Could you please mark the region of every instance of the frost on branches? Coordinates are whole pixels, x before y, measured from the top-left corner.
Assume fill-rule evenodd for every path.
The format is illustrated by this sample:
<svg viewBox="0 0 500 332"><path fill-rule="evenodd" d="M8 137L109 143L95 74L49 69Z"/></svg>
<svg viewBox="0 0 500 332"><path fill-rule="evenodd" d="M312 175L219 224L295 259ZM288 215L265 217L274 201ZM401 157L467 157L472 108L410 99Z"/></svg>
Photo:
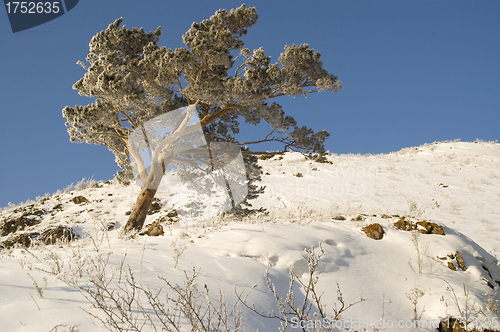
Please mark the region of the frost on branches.
<svg viewBox="0 0 500 332"><path fill-rule="evenodd" d="M143 28L126 29L120 18L92 38L86 62L78 62L86 71L85 75L73 85L80 95L95 98L94 102L85 106L65 107L63 111L71 141L105 145L112 151L119 167L118 178L125 182L132 179L132 148L130 136L132 131L143 128L144 123L158 116L186 106L193 106L207 143L222 142L231 142L241 147L264 142L282 142L285 150L320 153L324 151L324 141L330 135L325 131L314 132L311 128L299 126L293 117L286 115L281 106L272 100L282 96L301 96L320 91L330 90L336 93L342 86L336 76L329 74L320 61L320 53L313 50L307 44L286 46L277 63L272 63L262 47L252 52L244 47L242 37L257 21L258 16L255 8L247 8L243 5L230 11L220 10L208 19L194 24L182 37L186 47L173 49L158 45L162 28L146 33ZM146 213L156 193L155 187L144 186L125 229L138 230L143 226ZM253 142L239 142L237 138L241 121L256 125L263 120L271 126L271 133L265 137L257 137ZM163 178L163 169L158 175L152 167L148 172L159 178ZM257 152L246 149L245 155Z"/></svg>

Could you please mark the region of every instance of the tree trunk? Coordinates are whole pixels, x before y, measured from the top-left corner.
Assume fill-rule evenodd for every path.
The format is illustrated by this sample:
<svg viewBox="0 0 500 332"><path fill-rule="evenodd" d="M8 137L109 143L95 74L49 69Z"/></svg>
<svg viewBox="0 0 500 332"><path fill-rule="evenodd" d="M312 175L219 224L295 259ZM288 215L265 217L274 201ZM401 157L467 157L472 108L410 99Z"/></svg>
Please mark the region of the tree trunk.
<svg viewBox="0 0 500 332"><path fill-rule="evenodd" d="M133 230L140 231L144 225L147 214L151 206L155 196L157 189L142 188L140 194L125 226L124 232L127 233Z"/></svg>
<svg viewBox="0 0 500 332"><path fill-rule="evenodd" d="M128 220L124 228L124 233L127 233L133 230L137 231L141 230L144 224L149 210L151 206L158 189L160 183L163 176L162 168L159 164L157 167L151 169L152 174L150 176L147 182L142 186L140 195L138 197L136 203L133 208L130 215Z"/></svg>

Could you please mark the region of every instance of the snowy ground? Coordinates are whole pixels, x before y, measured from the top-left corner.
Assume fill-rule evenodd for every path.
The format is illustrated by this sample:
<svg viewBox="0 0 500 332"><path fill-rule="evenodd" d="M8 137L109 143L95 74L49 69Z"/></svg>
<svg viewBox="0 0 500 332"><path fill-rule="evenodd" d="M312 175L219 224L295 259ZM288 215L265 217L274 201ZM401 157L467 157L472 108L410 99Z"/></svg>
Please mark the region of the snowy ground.
<svg viewBox="0 0 500 332"><path fill-rule="evenodd" d="M165 235L156 237L142 236L132 239L120 237L120 228L127 220L126 214L140 190L134 186L124 187L115 183L60 193L27 204L34 204L31 211L41 211L38 217L41 223L31 228L61 224L71 226L82 238L67 245L54 245L4 250L0 258L0 331L106 331L103 325L86 312L102 317L103 313L67 282L72 281L84 286L97 276L111 280L108 287L117 291L125 285L125 271L129 266L139 284L165 295L173 292L158 275L179 286L196 270L198 274L194 282L202 294L206 284L212 302L217 304L221 293L225 294L228 314L237 302L236 293L246 296L246 301L262 312L279 311L274 297L267 287L265 274L269 265L269 276L279 297L285 299L289 288L289 267L305 282L308 278L308 264L304 258L304 249L325 250L315 271L318 294L329 318L342 307L336 290L338 285L346 305L365 299L342 312L340 321L355 330L374 328L407 330L416 324L430 332L441 318L468 315L470 322L489 327L500 327L500 316L494 311L498 296L493 288L500 279L500 270L495 257L500 257L500 143L482 143L449 142L429 144L383 155L328 155L328 163L313 162L293 153L258 162L263 168L264 194L252 202L253 208L264 207L269 213L238 220L221 218L194 225L164 224ZM278 331L280 320L261 317L247 308L240 307L244 331ZM393 224L403 217L412 222L429 221L442 226L446 235L412 233L398 229ZM378 222L385 232L381 241L369 238L362 228ZM162 201L166 204L160 212L149 216L148 222L152 222L170 210L173 199L163 192ZM312 307L310 321L302 321L303 326L327 326L330 321L312 316L319 308ZM21 205L0 210L0 221L19 216ZM299 306L304 298L303 288L295 282L294 301ZM71 201L75 196L83 196L90 202L77 205ZM141 294L140 302L147 309L147 299ZM145 316L135 311L139 324ZM299 324L290 322L287 332ZM147 321L143 331L152 331Z"/></svg>

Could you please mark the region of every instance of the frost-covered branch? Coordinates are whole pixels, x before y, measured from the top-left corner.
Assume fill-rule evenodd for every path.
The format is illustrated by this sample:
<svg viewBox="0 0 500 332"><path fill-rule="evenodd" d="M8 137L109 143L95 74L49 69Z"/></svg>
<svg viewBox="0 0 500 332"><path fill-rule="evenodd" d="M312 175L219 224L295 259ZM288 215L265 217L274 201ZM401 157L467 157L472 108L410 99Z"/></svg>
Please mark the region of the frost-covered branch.
<svg viewBox="0 0 500 332"><path fill-rule="evenodd" d="M116 162L121 169L118 173L121 180L126 183L133 178L130 156L137 161L139 169L144 173L146 168L136 148L128 142L128 135L137 128L141 128L146 144L152 148L142 125L156 117L193 104L200 121L197 125L185 123L181 129L153 151L152 166L147 180L142 184L161 181L160 168L165 169L172 145L179 136L201 128L208 143L215 142L238 142L241 121L254 125L265 122L282 137L258 139L252 142L278 142L284 144L284 151L324 153L324 141L329 135L324 129L316 132L310 128L298 126L294 118L286 114L280 105L269 101L282 96L305 96L311 93L328 90L336 92L343 87L337 77L328 73L320 59L321 55L306 44L287 46L274 64L261 47L251 52L244 47L243 37L257 22L258 16L255 8L243 5L230 11L220 10L208 19L193 24L183 36L184 47L173 49L159 45L161 28L148 32L141 28L128 28L122 25L123 19L119 18L91 39L86 63L78 62L86 72L72 87L83 96L94 98L95 102L85 106L65 107L63 111L71 141L95 144L107 146L114 154ZM152 202L156 188L149 192L143 191L136 205L143 209ZM141 227L144 212L131 213L131 218L138 218L134 227ZM236 59L232 55L236 51L240 51ZM235 62L239 57L241 64Z"/></svg>

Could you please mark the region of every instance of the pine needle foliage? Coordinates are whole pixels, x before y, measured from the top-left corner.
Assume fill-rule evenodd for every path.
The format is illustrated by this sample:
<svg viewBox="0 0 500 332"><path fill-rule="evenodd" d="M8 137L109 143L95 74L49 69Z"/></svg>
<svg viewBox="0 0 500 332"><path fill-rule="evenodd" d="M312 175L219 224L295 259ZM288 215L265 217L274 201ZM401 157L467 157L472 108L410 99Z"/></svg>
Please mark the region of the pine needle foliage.
<svg viewBox="0 0 500 332"><path fill-rule="evenodd" d="M107 29L96 34L91 40L86 62L78 62L87 72L72 86L80 95L94 98L95 102L83 106L65 107L63 111L71 142L98 144L107 146L114 155L119 168L118 177L124 181L132 179L128 138L131 131L150 119L183 106L195 104L207 141L225 141L236 142L241 121L256 125L263 120L271 126L273 133L252 143L274 141L284 143L284 149L305 152L324 152L324 140L330 135L325 131L314 132L311 128L298 126L294 118L284 112L281 106L270 100L283 96L301 96L320 91L330 90L336 93L342 86L337 77L328 73L320 60L321 55L306 44L286 46L277 63L272 63L262 47L252 51L244 47L242 38L258 19L256 9L243 6L229 11L220 10L208 19L193 24L183 36L184 47L173 49L159 45L161 27L149 32L136 28L128 29L121 18L110 24Z"/></svg>

